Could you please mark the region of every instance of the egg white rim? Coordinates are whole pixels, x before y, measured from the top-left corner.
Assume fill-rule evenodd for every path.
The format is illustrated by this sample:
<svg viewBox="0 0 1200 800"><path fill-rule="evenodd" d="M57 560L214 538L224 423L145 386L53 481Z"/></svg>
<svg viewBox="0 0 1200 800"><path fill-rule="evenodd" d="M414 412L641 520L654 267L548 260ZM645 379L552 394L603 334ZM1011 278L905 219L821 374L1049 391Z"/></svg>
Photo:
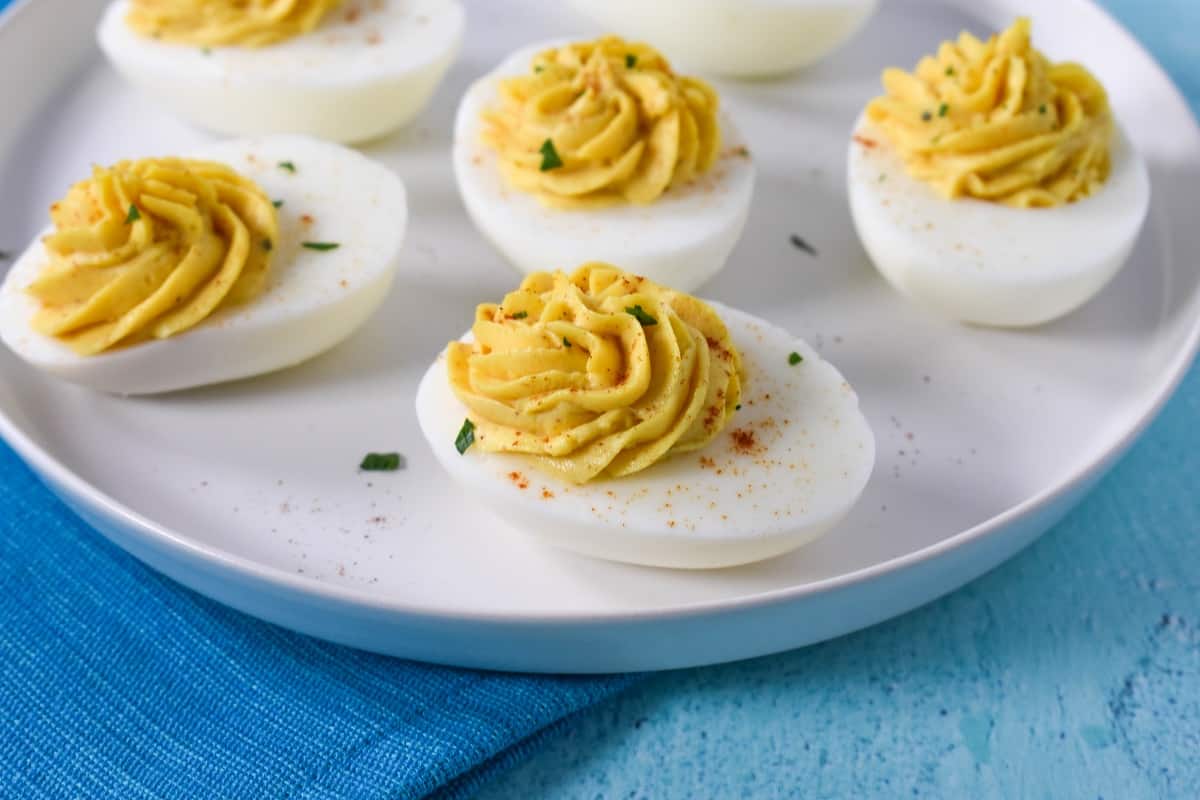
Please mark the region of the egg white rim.
<svg viewBox="0 0 1200 800"><path fill-rule="evenodd" d="M88 356L80 356L54 337L30 331L30 335L53 351L58 365L80 363L116 365L143 360L150 350L158 351L171 346L172 340L194 334L222 337L222 330L231 327L250 335L275 329L278 325L296 317L296 313L284 304L273 303L272 288L268 289L241 306L218 308L191 328L166 339L145 341L128 347L118 347ZM339 156L352 158L395 179L400 190L401 211L399 231L386 257L377 259L379 266L356 277L357 282L350 290L351 294L362 293L382 279L390 281L398 269L397 261L403 248L409 215L407 189L401 178L378 162L347 146L303 134L272 134L261 136L223 138L195 148L184 154L185 158L213 159L245 175L244 171L229 159L212 155L236 145L245 145L248 152L254 143L266 140L273 142L289 141L347 151ZM46 257L42 239L55 230L52 224L40 230L9 266L0 283L0 294L19 293L23 289L11 284L21 277L28 264L31 279L41 266L31 264ZM6 339L3 344L30 367L41 372L53 372L41 364L27 361L20 348L10 345ZM31 320L35 303L21 303L21 309ZM337 302L309 308L300 315L317 312ZM270 372L259 372L230 380L248 380ZM214 384L206 383L169 391L184 391ZM284 364L277 369L285 369L295 364ZM20 303L19 298L1 302ZM282 287L274 287L274 291L283 291Z"/></svg>
<svg viewBox="0 0 1200 800"><path fill-rule="evenodd" d="M787 340L803 353L806 365L811 361L820 363L834 371L853 396L853 411L861 422L870 457L858 465L860 472L849 476L846 481L856 485L852 500L845 506L825 504L815 513L786 518L794 524L782 521L773 526L760 528L751 533L740 532L735 536L724 536L717 532L689 529L682 525L653 533L654 537L679 540L681 544L747 541L759 538L775 537L837 523L858 503L874 471L877 455L877 440L861 409L861 398L833 363L822 356L810 345L784 329L759 317L734 309L705 297L704 302L712 306L731 328L737 323L752 322L768 329L781 340ZM426 381L438 379L439 366L444 379L445 362L443 349L422 375L415 400L423 396ZM543 512L548 521L572 524L572 512L564 509L563 504L550 504ZM561 479L547 477L528 466L531 475L558 488L572 489L571 485ZM688 456L705 456L705 448L666 460L683 462ZM618 480L626 487L636 484L638 479L636 474ZM686 482L689 474L685 471L673 474L672 481ZM504 501L499 490L488 489L489 497ZM418 426L426 435L423 415L417 410ZM597 491L604 481L584 485L588 489ZM447 471L447 478L462 486L463 482ZM458 341L469 342L474 340L469 331ZM484 475L487 467L475 465L480 475ZM504 457L502 453L487 453L493 457ZM426 438L431 450L437 446ZM744 359L748 361L745 348L741 348ZM691 469L703 474L703 469L691 467ZM442 453L437 460L449 457ZM727 429L733 429L734 423L730 422ZM732 336L735 344L740 336ZM853 426L847 423L846 427L849 431Z"/></svg>
<svg viewBox="0 0 1200 800"><path fill-rule="evenodd" d="M22 459L97 513L121 521L126 532L135 535L152 548L166 547L172 554L201 562L207 569L225 571L303 596L374 611L438 620L496 623L532 628L565 623L594 624L680 620L712 614L757 609L849 587L932 560L987 535L1021 517L1028 516L1104 473L1141 435L1179 385L1200 349L1200 320L1198 316L1171 363L1161 376L1135 423L1090 464L1077 468L1072 474L997 515L935 543L876 564L836 576L789 587L751 594L732 600L705 601L645 610L597 613L552 610L541 612L465 612L440 606L383 600L372 594L304 578L219 549L196 543L154 522L107 496L61 463L32 440L0 408L0 434ZM1180 108L1186 109L1193 122L1188 132L1196 149L1200 149L1200 128L1181 92L1159 64L1110 14L1081 0L1069 1L1101 16L1129 48L1143 55L1147 67L1152 70ZM8 24L35 1L18 0L0 16L0 27Z"/></svg>
<svg viewBox="0 0 1200 800"><path fill-rule="evenodd" d="M463 184L478 186L481 179L464 180L459 171L474 168L472 152L482 128L479 112L496 100L496 88L501 79L526 74L533 57L545 50L577 42L590 41L596 37L580 36L556 38L528 45L510 53L488 71L471 82L460 98L455 110L451 146L456 186L461 196ZM517 210L525 217L546 213L569 215L579 220L596 220L595 225L620 225L652 218L656 211L671 210L674 204L689 201L696 187L686 187L681 191L669 192L649 205L621 203L596 209L555 209L542 206L532 194L507 186L502 175L494 175L503 187L525 207ZM729 195L736 195L745 180L748 197L742 213L746 213L753 199L753 191L757 178L757 168L752 153L739 161L736 166L714 180L714 185ZM731 148L748 147L748 142L723 104L718 111L718 123L721 129L723 153ZM709 239L708 231L698 231L691 241L681 242L686 248ZM487 166L490 172L498 172L495 154L491 152ZM727 196L715 208L734 207ZM714 170L721 161L733 156L719 155ZM659 252L670 252L676 248L660 248ZM489 192L489 187L480 187L483 192Z"/></svg>
<svg viewBox="0 0 1200 800"><path fill-rule="evenodd" d="M443 49L427 49L423 57L390 65L369 77L328 69L304 73L306 84L319 89L348 88L406 77L435 65L449 54L455 58L461 48L466 22L466 13L459 0L440 0L455 14L454 31ZM254 87L293 87L295 82L274 76L255 75L237 71L224 70L199 80L196 75L190 72L178 75L180 81L195 85L216 80L235 88ZM167 53L184 52L189 60L199 64L209 63L210 59L202 53L202 49L191 45L146 41L129 31L139 44L147 47L138 58L153 58L156 66L176 64L174 57L164 58ZM107 5L96 28L96 41L108 61L117 61L104 44L110 16L114 16L128 8L129 0L112 0ZM316 30L293 39L321 36L322 32L320 25ZM239 50L229 46L208 48L214 53ZM276 48L288 46L289 39L272 46ZM119 20L111 24L121 25Z"/></svg>
<svg viewBox="0 0 1200 800"><path fill-rule="evenodd" d="M1089 203L1098 201L1108 188L1118 191L1110 182L1117 180L1124 182L1121 189L1145 193L1134 231L1134 241L1139 236L1145 224L1153 198L1145 160L1133 145L1118 120L1114 120L1113 163L1109 178L1096 192L1075 202L1048 208L1019 208L972 197L944 198L926 183L908 174L898 154L879 127L868 119L864 110L851 129L847 171L848 190L858 184L852 177L866 170L861 164L866 157L853 151L864 146L858 138L865 135L878 143L888 161L888 175L895 174L905 188L919 193L910 205L911 209L929 206L943 208L952 219L959 210L967 214L984 213L999 220L1016 222L1016 228L1024 224L1022 217L1053 214L1059 221L1088 225ZM1035 290L1047 275L1037 270L1014 268L1003 272L989 272L986 277L987 282L1008 287L1026 285ZM950 265L946 259L931 256L924 263L924 272L955 277L961 265ZM1077 277L1090 274L1091 270L1086 264L1067 263L1050 274L1054 278ZM862 190L866 199L873 200L878 194L873 187ZM925 246L926 239L918 234L908 238Z"/></svg>

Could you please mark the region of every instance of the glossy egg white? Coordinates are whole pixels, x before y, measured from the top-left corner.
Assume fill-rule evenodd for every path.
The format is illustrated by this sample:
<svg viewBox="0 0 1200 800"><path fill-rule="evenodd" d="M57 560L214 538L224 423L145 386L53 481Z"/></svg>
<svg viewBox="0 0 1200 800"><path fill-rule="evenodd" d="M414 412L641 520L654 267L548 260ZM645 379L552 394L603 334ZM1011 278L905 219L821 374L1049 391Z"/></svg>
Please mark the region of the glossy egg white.
<svg viewBox="0 0 1200 800"><path fill-rule="evenodd" d="M1118 125L1113 144L1111 174L1100 191L1077 202L1053 208L1020 209L970 198L946 200L923 182L911 177L881 131L864 117L858 121L848 156L848 192L854 224L864 247L881 274L899 291L935 313L963 322L1000 327L1022 327L1044 323L1073 311L1098 293L1125 263L1136 241L1150 206L1150 185L1146 166Z"/></svg>
<svg viewBox="0 0 1200 800"><path fill-rule="evenodd" d="M82 357L52 338L34 332L29 324L39 305L25 290L45 264L46 256L40 235L13 265L0 288L0 339L23 360L60 378L110 393L128 395L157 393L238 379L298 364L333 347L360 327L384 300L397 269L407 218L406 192L400 179L388 169L345 147L302 136L289 135L226 141L186 156L223 162L260 184L271 198L283 201L278 211L279 234L267 287L257 298L241 306L223 308L193 328L166 339L150 341ZM338 242L338 249L322 252L301 246L303 242ZM294 173L278 167L283 160L295 165Z"/></svg>
<svg viewBox="0 0 1200 800"><path fill-rule="evenodd" d="M578 486L537 472L519 455L486 453L471 449L460 456L454 440L468 413L449 387L444 354L434 362L420 384L416 400L417 419L436 457L470 500L483 503L508 522L547 543L601 559L672 568L714 568L754 562L793 550L829 532L858 500L872 472L875 456L874 438L854 392L838 371L804 342L765 321L710 301L725 321L743 357L747 374L741 408L718 438L701 451L675 456L631 476ZM792 351L804 356L801 364L789 364ZM742 448L735 444L734 432L741 434ZM753 445L746 446L746 432L753 436Z"/></svg>
<svg viewBox="0 0 1200 800"><path fill-rule="evenodd" d="M743 140L726 112L721 112L722 154L711 170L687 185L673 189L648 206L624 204L597 209L564 210L544 207L533 195L509 187L499 169L495 152L481 142L482 113L498 103L498 83L505 77L528 74L532 58L540 51L563 44L561 40L535 45L516 52L468 89L458 108L453 145L453 166L462 201L478 229L514 266L524 273L552 270L566 263L579 263L581 253L686 292L696 288L721 270L744 228L753 192L755 168Z"/></svg>
<svg viewBox="0 0 1200 800"><path fill-rule="evenodd" d="M262 48L219 47L205 48L156 41L136 34L125 22L129 0L118 0L109 6L98 28L99 45L122 77L182 118L202 128L233 135L302 133L342 142L359 142L375 138L406 124L422 110L459 51L466 14L457 0L352 0L335 10L311 33Z"/></svg>
<svg viewBox="0 0 1200 800"><path fill-rule="evenodd" d="M765 77L790 72L807 66L838 48L864 25L874 11L879 0L661 0L655 3L644 0L569 0L576 9L606 29L627 37L655 42L669 58L698 71L739 78Z"/></svg>

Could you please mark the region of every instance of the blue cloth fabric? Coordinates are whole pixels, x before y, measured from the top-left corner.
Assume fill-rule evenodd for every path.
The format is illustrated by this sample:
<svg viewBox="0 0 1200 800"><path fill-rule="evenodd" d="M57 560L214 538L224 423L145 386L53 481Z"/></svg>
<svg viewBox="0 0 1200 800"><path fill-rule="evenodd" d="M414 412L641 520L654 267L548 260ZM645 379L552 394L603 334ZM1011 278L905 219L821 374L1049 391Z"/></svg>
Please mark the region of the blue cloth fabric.
<svg viewBox="0 0 1200 800"><path fill-rule="evenodd" d="M530 738L555 722L620 690L631 678L583 678L506 675L436 667L371 655L297 635L226 609L150 571L78 522L5 447L0 457L0 681L0 796L39 798L417 798L439 789L448 797L458 796L531 748Z"/></svg>

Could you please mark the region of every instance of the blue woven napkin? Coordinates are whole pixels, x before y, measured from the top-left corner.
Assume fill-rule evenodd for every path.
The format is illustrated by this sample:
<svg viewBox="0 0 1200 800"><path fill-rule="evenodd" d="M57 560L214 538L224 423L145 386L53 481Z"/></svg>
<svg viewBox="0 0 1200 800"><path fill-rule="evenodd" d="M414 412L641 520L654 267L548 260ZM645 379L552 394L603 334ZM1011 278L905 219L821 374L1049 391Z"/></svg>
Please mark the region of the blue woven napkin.
<svg viewBox="0 0 1200 800"><path fill-rule="evenodd" d="M419 798L436 791L446 797L466 796L492 772L521 757L555 722L620 690L632 679L516 676L436 667L366 654L298 635L224 608L152 572L90 530L45 490L7 447L0 445L0 772L0 796L71 798Z"/></svg>

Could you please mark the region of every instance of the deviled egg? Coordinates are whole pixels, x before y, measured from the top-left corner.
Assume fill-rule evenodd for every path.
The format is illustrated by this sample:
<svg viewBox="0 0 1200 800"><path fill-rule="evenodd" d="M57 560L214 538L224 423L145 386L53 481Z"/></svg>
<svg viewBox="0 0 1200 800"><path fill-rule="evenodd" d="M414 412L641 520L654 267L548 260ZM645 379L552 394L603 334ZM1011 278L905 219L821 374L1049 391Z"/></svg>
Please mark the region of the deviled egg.
<svg viewBox="0 0 1200 800"><path fill-rule="evenodd" d="M920 62L913 73L891 68L882 75L886 94L872 101L855 127L848 160L848 190L855 227L874 264L896 289L934 311L964 322L997 326L1028 326L1046 322L1074 310L1096 294L1124 264L1138 236L1149 208L1150 190L1146 167L1113 117L1104 88L1082 65L1051 62L1031 45L1029 20L1020 18L1011 28L983 42L966 32Z"/></svg>
<svg viewBox="0 0 1200 800"><path fill-rule="evenodd" d="M721 269L743 230L753 191L754 169L748 150L729 117L720 111L718 94L705 82L675 74L663 56L649 46L609 37L590 42L545 44L518 51L467 91L457 112L453 154L455 174L465 207L479 229L509 261L526 274L577 261L578 252L586 252L662 283L690 291Z"/></svg>
<svg viewBox="0 0 1200 800"><path fill-rule="evenodd" d="M407 123L422 110L459 51L466 15L457 0L302 0L286 3L248 3L231 0L117 0L108 7L98 29L99 45L122 77L179 116L200 127L228 134L302 133L342 142L358 142L378 137Z"/></svg>
<svg viewBox="0 0 1200 800"><path fill-rule="evenodd" d="M419 424L437 458L468 495L492 507L504 519L551 544L599 558L665 567L710 568L758 561L797 548L830 530L857 501L874 467L874 440L854 392L838 372L801 340L753 316L673 290L605 264L592 263L572 273L533 273L500 302L479 305L471 332L449 346L424 375L415 401Z"/></svg>
<svg viewBox="0 0 1200 800"><path fill-rule="evenodd" d="M146 158L97 168L50 208L53 225L17 259L0 288L0 339L26 362L70 381L116 394L149 394L237 379L297 364L332 347L356 330L382 302L394 277L406 222L406 199L403 184L391 171L344 147L301 136L275 136L218 143L186 158Z"/></svg>
<svg viewBox="0 0 1200 800"><path fill-rule="evenodd" d="M628 37L642 38L659 43L673 57L688 67L729 77L750 78L776 75L806 67L839 47L863 26L876 8L878 0L667 0L661 3L642 0L570 0L575 8L607 29Z"/></svg>

